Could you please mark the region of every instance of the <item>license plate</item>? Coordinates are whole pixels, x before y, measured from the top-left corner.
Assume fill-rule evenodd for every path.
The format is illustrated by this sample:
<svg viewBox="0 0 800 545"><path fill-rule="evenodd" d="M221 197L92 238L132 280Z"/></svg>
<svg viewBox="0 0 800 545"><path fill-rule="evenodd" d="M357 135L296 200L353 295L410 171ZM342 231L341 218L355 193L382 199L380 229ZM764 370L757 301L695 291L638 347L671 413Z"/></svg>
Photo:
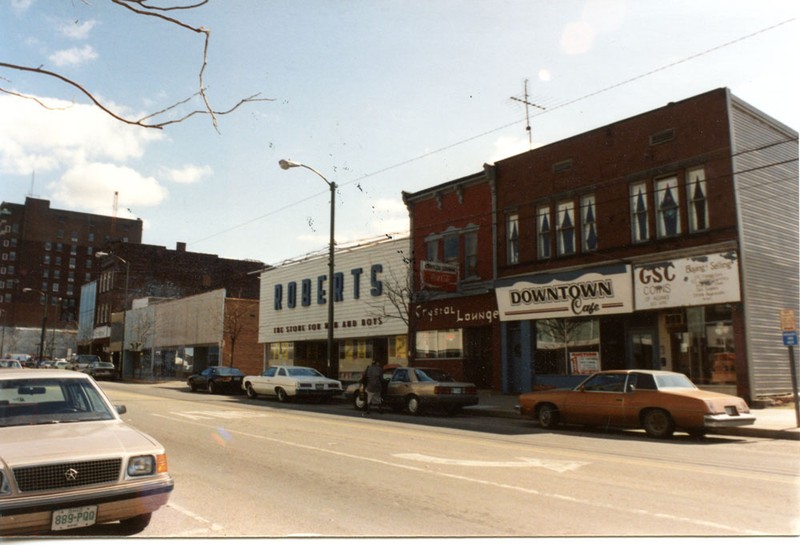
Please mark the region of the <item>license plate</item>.
<svg viewBox="0 0 800 545"><path fill-rule="evenodd" d="M94 524L96 519L97 506L93 505L59 510L52 512L51 529L55 531L90 526Z"/></svg>
<svg viewBox="0 0 800 545"><path fill-rule="evenodd" d="M453 394L461 394L462 392L462 388L453 388L452 391Z"/></svg>
<svg viewBox="0 0 800 545"><path fill-rule="evenodd" d="M324 389L324 385L322 384L316 384L316 389L318 390L322 390Z"/></svg>
<svg viewBox="0 0 800 545"><path fill-rule="evenodd" d="M732 416L737 416L739 415L738 411L735 406L727 406L725 407L726 413L727 415Z"/></svg>

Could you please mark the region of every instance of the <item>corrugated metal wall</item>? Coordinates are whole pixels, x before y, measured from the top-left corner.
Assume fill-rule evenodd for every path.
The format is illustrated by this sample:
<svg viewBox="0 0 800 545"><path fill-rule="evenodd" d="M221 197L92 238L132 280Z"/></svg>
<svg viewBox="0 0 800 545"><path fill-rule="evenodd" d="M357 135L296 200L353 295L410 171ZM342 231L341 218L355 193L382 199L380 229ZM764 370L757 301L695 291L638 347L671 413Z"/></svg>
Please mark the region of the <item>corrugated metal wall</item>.
<svg viewBox="0 0 800 545"><path fill-rule="evenodd" d="M734 182L737 196L744 310L745 314L751 394L754 398L791 392L791 373L787 346L783 345L779 314L781 309L800 310L800 221L798 217L798 133L731 95L730 108L734 154L733 160Z"/></svg>

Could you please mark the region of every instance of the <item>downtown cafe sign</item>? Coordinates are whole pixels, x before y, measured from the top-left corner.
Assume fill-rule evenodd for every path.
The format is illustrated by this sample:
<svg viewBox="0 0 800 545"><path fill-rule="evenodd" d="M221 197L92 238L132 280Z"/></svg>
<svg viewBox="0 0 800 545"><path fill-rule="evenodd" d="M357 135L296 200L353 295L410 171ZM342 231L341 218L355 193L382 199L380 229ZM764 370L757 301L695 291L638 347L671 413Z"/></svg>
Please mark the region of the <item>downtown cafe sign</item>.
<svg viewBox="0 0 800 545"><path fill-rule="evenodd" d="M537 275L499 282L496 291L499 319L503 321L588 317L647 310L708 305L740 301L740 289L737 252L716 253L634 266L628 264L558 273Z"/></svg>
<svg viewBox="0 0 800 545"><path fill-rule="evenodd" d="M633 312L633 295L631 265L615 265L606 267L532 276L499 283L495 291L501 321L529 320L559 318L574 318L613 314L628 313Z"/></svg>

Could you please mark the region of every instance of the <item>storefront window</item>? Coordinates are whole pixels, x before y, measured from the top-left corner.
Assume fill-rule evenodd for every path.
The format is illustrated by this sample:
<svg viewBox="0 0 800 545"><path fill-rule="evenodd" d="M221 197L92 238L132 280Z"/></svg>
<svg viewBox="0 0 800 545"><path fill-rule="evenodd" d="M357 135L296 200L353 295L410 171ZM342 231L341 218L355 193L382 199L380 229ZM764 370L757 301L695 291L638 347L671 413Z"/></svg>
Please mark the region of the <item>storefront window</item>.
<svg viewBox="0 0 800 545"><path fill-rule="evenodd" d="M370 339L348 339L339 342L339 353L340 363L346 360L371 360L373 356L373 341Z"/></svg>
<svg viewBox="0 0 800 545"><path fill-rule="evenodd" d="M538 375L561 375L586 374L600 369L600 328L599 319L593 318L580 320L572 319L548 319L535 321L536 332L535 367L534 373Z"/></svg>
<svg viewBox="0 0 800 545"><path fill-rule="evenodd" d="M463 357L463 331L460 329L447 329L445 330L422 331L416 333L416 350L415 354L418 359L432 359L459 358Z"/></svg>
<svg viewBox="0 0 800 545"><path fill-rule="evenodd" d="M270 344L270 363L276 364L281 363L293 363L294 359L294 342L275 342Z"/></svg>
<svg viewBox="0 0 800 545"><path fill-rule="evenodd" d="M408 356L407 351L407 335L397 335L389 338L388 349L388 356L390 360L395 359L406 360Z"/></svg>
<svg viewBox="0 0 800 545"><path fill-rule="evenodd" d="M714 305L705 307L692 307L686 309L687 331L672 334L672 352L676 370L687 375L697 384L736 384L735 353L731 311L728 305Z"/></svg>

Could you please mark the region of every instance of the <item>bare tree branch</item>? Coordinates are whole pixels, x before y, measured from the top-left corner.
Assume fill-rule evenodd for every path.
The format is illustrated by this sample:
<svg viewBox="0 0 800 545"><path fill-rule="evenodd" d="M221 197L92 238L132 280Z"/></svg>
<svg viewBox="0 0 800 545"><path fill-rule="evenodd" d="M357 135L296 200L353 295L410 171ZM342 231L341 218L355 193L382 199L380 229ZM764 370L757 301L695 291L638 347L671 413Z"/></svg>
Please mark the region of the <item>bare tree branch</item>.
<svg viewBox="0 0 800 545"><path fill-rule="evenodd" d="M233 107L222 111L213 109L207 96L204 76L208 61L208 55L211 31L203 26L196 27L162 13L171 11L196 9L208 3L208 0L200 0L190 5L158 6L151 5L145 0L110 0L115 4L139 15L152 17L204 36L203 57L198 77L199 90L191 96L165 108L137 119L131 119L115 112L98 100L93 93L77 82L59 73L44 69L41 65L37 67L26 66L10 63L0 62L0 67L23 72L29 72L57 79L78 90L100 109L118 121L128 124L145 128L162 129L170 125L182 122L197 115L209 115L215 130L219 133L218 116L227 115L246 103L271 101L275 99L258 98L259 93L240 100ZM180 107L199 95L206 109L193 111L181 117L164 121L150 121L157 117ZM61 109L49 107L36 97L0 87L0 92L22 98L33 100L47 109Z"/></svg>

